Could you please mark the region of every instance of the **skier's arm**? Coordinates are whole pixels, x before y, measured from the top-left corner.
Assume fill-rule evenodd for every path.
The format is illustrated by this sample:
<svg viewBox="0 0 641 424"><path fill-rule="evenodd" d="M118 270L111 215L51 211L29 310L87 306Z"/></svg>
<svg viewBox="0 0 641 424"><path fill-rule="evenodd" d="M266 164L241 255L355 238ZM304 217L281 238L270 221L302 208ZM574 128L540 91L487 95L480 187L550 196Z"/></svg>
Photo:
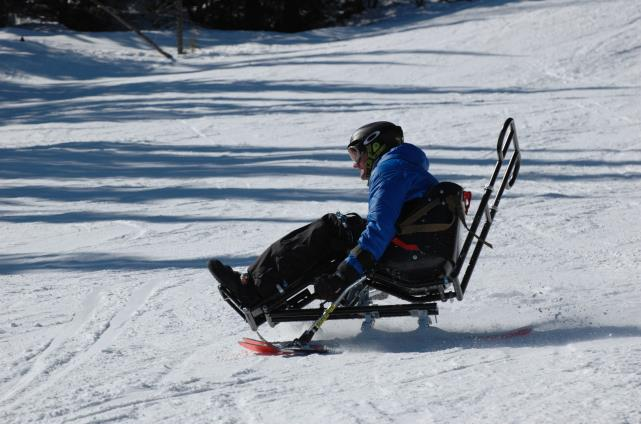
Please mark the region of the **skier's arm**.
<svg viewBox="0 0 641 424"><path fill-rule="evenodd" d="M377 169L377 174L372 176L370 189L368 219L368 223L360 238L357 245L339 267L338 272L346 277L356 278L372 267L381 257L396 233L395 224L399 216L412 180L404 169L394 160Z"/></svg>

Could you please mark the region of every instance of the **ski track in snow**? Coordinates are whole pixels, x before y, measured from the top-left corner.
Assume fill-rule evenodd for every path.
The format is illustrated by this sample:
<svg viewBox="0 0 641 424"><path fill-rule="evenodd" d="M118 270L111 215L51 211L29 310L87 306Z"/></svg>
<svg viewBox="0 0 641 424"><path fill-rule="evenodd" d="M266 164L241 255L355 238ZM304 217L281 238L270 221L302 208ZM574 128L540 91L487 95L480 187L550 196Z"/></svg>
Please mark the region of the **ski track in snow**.
<svg viewBox="0 0 641 424"><path fill-rule="evenodd" d="M132 293L126 305L105 323L93 335L93 342L82 351L72 354L59 352L66 339L88 329L87 325L100 306L100 292L96 290L92 291L83 303L83 308L74 318L37 356L28 372L22 376L15 386L4 394L0 402L10 401L17 396L16 402L23 402L28 401L41 392L46 391L80 366L90 360L98 353L110 347L117 339L129 321L143 305L156 288L159 283L152 282L144 284ZM44 377L44 381L33 382L37 379ZM60 358L61 354L66 355Z"/></svg>
<svg viewBox="0 0 641 424"><path fill-rule="evenodd" d="M56 359L48 357L48 352L54 352L52 355L60 354L57 351L64 343L67 337L72 336L78 333L92 316L99 304L99 298L100 294L99 290L93 290L84 301L83 308L79 313L75 314L73 320L59 331L52 340L48 342L35 358L30 368L11 389L4 393L0 401L3 402L9 400L32 384L36 378L45 374L50 374L65 365L68 361L64 359Z"/></svg>
<svg viewBox="0 0 641 424"><path fill-rule="evenodd" d="M641 106L640 3L623 0L546 0L434 3L419 11L410 3L366 14L371 23L291 34L198 30L189 34L198 46L171 65L126 32L79 34L53 26L0 28L0 231L3 247L0 257L0 421L8 423L184 422L195 423L352 423L641 422L641 325L640 254ZM236 344L244 336L253 336L241 319L222 301L205 267L206 258L217 257L241 271L273 240L329 211L366 213L367 190L350 166L343 149L352 130L369 121L390 120L402 124L407 139L428 152L431 171L440 179L454 181L474 192L473 213L494 163L497 133L506 117L514 117L524 158L518 181L505 195L488 238L496 247L483 251L464 301L440 304L438 322L430 329L416 329L416 319L378 319L374 328L362 333L357 321L328 321L315 338L340 354L270 359L249 354ZM307 323L293 323L260 330L270 341L299 337ZM487 339L482 336L526 325L535 327L528 337ZM174 44L170 32L149 32L167 50Z"/></svg>

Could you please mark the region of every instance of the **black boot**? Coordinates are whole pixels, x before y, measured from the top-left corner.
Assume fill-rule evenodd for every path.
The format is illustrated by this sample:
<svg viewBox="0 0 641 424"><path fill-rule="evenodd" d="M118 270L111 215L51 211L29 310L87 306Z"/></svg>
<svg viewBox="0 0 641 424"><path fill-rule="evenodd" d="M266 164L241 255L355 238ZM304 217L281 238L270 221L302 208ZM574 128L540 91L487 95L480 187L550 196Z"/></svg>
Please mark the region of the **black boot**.
<svg viewBox="0 0 641 424"><path fill-rule="evenodd" d="M246 278L241 278L241 274L235 271L230 267L225 265L217 259L213 259L208 262L208 268L210 272L219 283L231 294L235 301L239 303L241 307L245 307L250 308L259 302L261 298L251 280Z"/></svg>

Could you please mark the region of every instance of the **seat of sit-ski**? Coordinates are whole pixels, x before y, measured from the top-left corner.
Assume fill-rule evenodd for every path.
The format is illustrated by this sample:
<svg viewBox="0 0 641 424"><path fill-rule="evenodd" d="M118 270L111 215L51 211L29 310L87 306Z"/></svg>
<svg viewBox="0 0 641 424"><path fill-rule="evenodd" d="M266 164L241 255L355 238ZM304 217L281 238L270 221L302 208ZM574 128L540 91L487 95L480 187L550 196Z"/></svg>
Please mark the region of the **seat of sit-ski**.
<svg viewBox="0 0 641 424"><path fill-rule="evenodd" d="M398 234L384 253L373 274L395 285L411 289L420 288L441 284L444 276L448 276L455 264L459 253L459 227L461 214L464 207L463 188L451 182L442 182L435 186L422 198L413 200L406 203L397 222Z"/></svg>

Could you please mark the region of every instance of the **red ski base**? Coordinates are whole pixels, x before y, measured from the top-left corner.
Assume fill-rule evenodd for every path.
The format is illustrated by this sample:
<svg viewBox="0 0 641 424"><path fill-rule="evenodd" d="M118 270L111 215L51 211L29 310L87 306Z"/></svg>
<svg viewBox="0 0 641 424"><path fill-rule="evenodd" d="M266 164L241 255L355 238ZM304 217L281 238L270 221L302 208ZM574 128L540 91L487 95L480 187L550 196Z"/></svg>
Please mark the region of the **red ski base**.
<svg viewBox="0 0 641 424"><path fill-rule="evenodd" d="M533 330L533 326L526 326L510 330L501 332L484 334L475 337L485 340L494 340L507 339L515 337L521 337L529 335Z"/></svg>
<svg viewBox="0 0 641 424"><path fill-rule="evenodd" d="M310 344L299 346L291 342L270 342L248 338L243 338L239 343L242 347L260 355L273 356L300 356L312 354L323 354L331 352L324 346L319 344Z"/></svg>

